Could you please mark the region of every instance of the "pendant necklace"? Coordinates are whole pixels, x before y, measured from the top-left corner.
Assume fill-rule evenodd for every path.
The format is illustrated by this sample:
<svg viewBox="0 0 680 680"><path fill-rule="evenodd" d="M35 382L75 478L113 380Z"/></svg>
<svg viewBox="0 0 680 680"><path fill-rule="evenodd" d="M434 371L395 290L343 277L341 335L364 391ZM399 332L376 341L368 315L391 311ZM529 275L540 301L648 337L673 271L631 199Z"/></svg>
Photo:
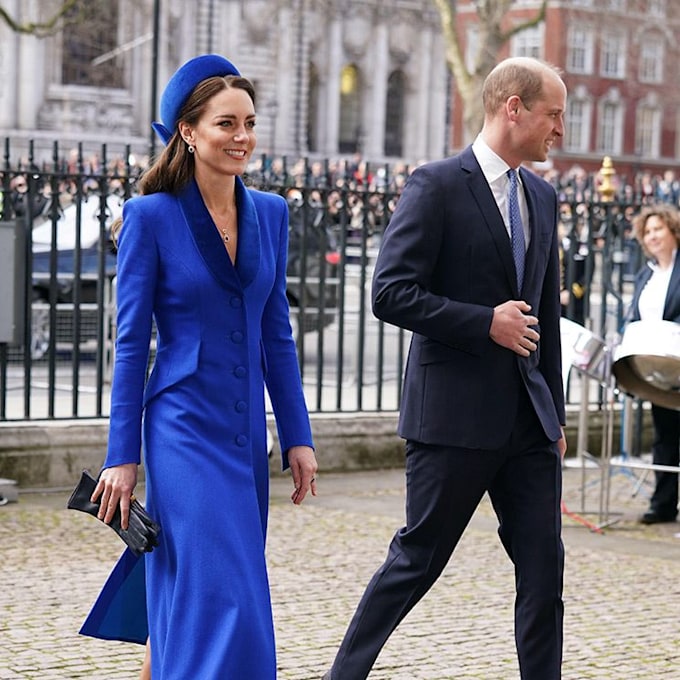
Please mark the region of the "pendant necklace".
<svg viewBox="0 0 680 680"><path fill-rule="evenodd" d="M223 239L224 242L227 243L230 241L229 236L226 228L222 228L221 231Z"/></svg>

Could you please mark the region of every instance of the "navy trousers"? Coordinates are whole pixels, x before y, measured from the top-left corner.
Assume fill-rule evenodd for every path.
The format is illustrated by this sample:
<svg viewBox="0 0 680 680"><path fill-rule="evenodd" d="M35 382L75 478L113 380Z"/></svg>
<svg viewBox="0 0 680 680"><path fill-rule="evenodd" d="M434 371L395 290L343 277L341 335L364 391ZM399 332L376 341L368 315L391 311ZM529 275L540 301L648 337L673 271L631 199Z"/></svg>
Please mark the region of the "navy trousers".
<svg viewBox="0 0 680 680"><path fill-rule="evenodd" d="M499 521L499 536L508 555L514 564L516 578L515 637L522 680L558 680L561 676L563 621L562 587L563 583L564 551L561 539L561 462L556 445L547 439L525 394L511 438L502 449L491 451L426 445L410 440L406 446L406 525L395 534L389 547L387 558L368 584L335 658L330 675L331 680L362 680L367 677L378 655L391 633L439 577L484 494L488 492Z"/></svg>

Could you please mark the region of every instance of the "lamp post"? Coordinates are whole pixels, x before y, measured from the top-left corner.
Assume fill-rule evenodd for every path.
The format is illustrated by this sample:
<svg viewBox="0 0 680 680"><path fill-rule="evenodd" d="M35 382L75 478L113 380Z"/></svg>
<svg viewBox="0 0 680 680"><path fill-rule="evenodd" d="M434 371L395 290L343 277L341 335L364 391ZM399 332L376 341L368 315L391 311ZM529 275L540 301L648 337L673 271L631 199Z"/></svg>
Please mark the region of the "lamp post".
<svg viewBox="0 0 680 680"><path fill-rule="evenodd" d="M160 23L160 0L154 0L153 11L153 26L152 55L151 88L151 107L150 112L151 122L155 117L157 108L158 92L158 63ZM149 149L149 162L152 162L155 156L156 144L156 133L151 129Z"/></svg>
<svg viewBox="0 0 680 680"><path fill-rule="evenodd" d="M276 125L278 110L278 102L276 98L272 98L268 103L267 106L270 117L270 136L269 153L273 160L275 155L276 139Z"/></svg>

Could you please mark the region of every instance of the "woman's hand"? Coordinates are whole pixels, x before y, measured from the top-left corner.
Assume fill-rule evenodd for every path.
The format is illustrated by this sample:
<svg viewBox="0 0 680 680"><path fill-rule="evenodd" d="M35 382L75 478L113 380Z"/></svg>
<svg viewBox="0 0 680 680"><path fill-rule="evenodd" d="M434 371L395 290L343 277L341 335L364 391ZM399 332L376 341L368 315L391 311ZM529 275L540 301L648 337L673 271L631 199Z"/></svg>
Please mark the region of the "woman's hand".
<svg viewBox="0 0 680 680"><path fill-rule="evenodd" d="M308 491L311 491L312 495L316 497L316 486L315 475L318 468L313 448L305 446L293 446L288 451L288 459L290 466L294 483L295 489L291 496L293 503L298 505L302 503Z"/></svg>
<svg viewBox="0 0 680 680"><path fill-rule="evenodd" d="M110 523L118 506L120 505L121 515L121 528L128 530L129 511L132 493L137 483L137 474L138 464L130 463L104 469L101 474L91 498L91 502L96 502L101 495L100 509L97 517L106 523Z"/></svg>

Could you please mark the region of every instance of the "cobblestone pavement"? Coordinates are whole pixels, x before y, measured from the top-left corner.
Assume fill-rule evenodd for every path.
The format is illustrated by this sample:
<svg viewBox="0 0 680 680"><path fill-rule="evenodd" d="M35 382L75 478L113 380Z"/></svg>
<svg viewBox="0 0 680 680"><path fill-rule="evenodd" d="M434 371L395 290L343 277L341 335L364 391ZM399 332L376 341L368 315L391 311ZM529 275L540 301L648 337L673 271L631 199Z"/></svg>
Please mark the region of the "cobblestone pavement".
<svg viewBox="0 0 680 680"><path fill-rule="evenodd" d="M608 679L651 680L680 678L680 523L642 527L634 519L646 509L649 481L639 486L631 476L618 471L609 477L611 492L606 514L599 513L602 489L599 471L565 469L564 539L567 553L564 680ZM0 508L0 680L30 679L51 680L82 678L108 680L136 678L144 651L139 646L80 637L76 632L122 547L115 535L84 514L65 510L66 491L51 493L22 493L18 502ZM291 486L288 477L273 478L268 550L281 680L318 680L329 665L364 586L384 557L389 540L403 519L403 471L384 471L319 475L319 497L294 508L287 499ZM516 680L518 675L512 630L513 572L496 536L495 518L485 499L441 579L393 635L377 661L372 680Z"/></svg>

